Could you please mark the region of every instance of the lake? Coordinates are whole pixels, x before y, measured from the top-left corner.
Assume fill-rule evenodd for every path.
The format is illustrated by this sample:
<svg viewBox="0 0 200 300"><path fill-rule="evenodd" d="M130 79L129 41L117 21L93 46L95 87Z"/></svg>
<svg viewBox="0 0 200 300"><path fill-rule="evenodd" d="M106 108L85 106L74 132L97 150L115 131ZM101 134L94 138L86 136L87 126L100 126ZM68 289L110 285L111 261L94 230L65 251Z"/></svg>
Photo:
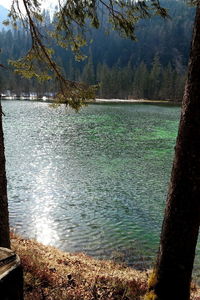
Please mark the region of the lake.
<svg viewBox="0 0 200 300"><path fill-rule="evenodd" d="M56 109L52 108L46 103L23 101L3 101L5 141L6 151L10 221L11 226L24 237L33 238L47 245L52 245L66 251L77 252L83 252L96 257L121 259L132 265L151 264L156 255L172 162L180 112L180 108L175 106L152 105L146 104L110 104L98 105L92 104L77 113L62 106Z"/></svg>

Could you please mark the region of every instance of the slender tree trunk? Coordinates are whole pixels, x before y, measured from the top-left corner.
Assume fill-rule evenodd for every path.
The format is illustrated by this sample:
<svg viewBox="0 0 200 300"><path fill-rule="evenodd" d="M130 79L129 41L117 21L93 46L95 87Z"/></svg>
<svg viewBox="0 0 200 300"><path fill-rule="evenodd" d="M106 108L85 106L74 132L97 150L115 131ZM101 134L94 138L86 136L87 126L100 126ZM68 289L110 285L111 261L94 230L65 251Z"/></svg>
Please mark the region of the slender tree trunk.
<svg viewBox="0 0 200 300"><path fill-rule="evenodd" d="M0 103L0 247L3 247L10 248L9 226L8 215L8 208L7 189L7 184L5 166L4 142L3 132L2 119L2 113L1 100Z"/></svg>
<svg viewBox="0 0 200 300"><path fill-rule="evenodd" d="M191 277L200 222L200 6L197 6L189 64L188 77L185 89L181 116L173 166L164 219L162 228L160 246L156 266L149 283L149 292L144 299L175 300L188 300L190 295L190 289Z"/></svg>

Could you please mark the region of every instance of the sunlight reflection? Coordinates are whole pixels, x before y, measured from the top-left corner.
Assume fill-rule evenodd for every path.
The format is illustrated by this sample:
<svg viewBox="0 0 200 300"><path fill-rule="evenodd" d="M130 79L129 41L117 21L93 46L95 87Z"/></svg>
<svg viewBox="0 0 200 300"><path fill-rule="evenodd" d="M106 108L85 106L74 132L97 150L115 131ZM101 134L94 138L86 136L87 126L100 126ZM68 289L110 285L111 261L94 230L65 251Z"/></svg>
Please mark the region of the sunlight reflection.
<svg viewBox="0 0 200 300"><path fill-rule="evenodd" d="M53 192L54 186L50 185L49 183L52 177L52 170L50 173L51 167L51 162L45 167L43 169L41 164L41 169L39 173L35 177L35 185L33 188L32 198L33 198L32 210L33 218L33 222L35 238L40 242L47 245L56 245L57 241L59 241L59 237L57 233L57 228L58 224L54 219L54 213L58 204L55 201Z"/></svg>
<svg viewBox="0 0 200 300"><path fill-rule="evenodd" d="M60 240L56 231L53 227L52 225L54 225L51 219L48 218L48 215L47 215L41 218L40 216L35 223L35 231L36 239L46 245L56 245L56 242Z"/></svg>

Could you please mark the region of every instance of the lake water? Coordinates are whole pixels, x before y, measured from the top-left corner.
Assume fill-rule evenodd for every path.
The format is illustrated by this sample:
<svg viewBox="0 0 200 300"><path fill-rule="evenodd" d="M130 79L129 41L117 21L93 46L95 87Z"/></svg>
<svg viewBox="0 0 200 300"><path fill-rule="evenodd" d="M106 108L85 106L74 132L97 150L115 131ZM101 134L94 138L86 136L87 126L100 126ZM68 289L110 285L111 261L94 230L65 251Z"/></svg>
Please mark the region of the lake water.
<svg viewBox="0 0 200 300"><path fill-rule="evenodd" d="M67 251L77 252L82 251L96 257L117 258L124 259L130 264L139 264L152 262L155 257L158 246L159 236L171 167L180 111L180 107L140 104L90 105L77 113L67 109L63 106L56 109L51 108L47 103L17 101L3 101L5 141L7 162L7 168L10 220L10 224L17 232L26 237L34 238L43 243L52 245Z"/></svg>

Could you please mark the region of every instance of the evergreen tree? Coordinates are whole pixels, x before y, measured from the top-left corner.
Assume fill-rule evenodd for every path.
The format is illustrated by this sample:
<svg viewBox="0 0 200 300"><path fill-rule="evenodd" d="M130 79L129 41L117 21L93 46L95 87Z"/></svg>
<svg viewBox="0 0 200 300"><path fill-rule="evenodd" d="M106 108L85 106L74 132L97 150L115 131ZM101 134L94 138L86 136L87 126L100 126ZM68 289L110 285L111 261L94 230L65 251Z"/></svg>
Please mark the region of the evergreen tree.
<svg viewBox="0 0 200 300"><path fill-rule="evenodd" d="M153 62L151 70L149 77L149 97L152 99L159 99L159 91L161 86L162 78L161 79L162 72L161 68L160 59L158 55L156 54L153 60Z"/></svg>
<svg viewBox="0 0 200 300"><path fill-rule="evenodd" d="M149 73L146 64L142 61L141 63L135 71L134 76L133 85L133 89L132 94L134 98L139 99L144 98L148 98L149 96Z"/></svg>
<svg viewBox="0 0 200 300"><path fill-rule="evenodd" d="M85 83L91 84L91 85L96 83L95 74L94 66L93 61L91 49L90 48L89 54L89 58L88 56L87 62L84 67L82 73L81 77L82 81L87 82Z"/></svg>
<svg viewBox="0 0 200 300"><path fill-rule="evenodd" d="M165 69L163 67L162 74L161 78L162 78L159 94L159 98L162 99L167 99L171 100L175 99L174 96L175 80L176 74L174 70L172 68L171 64L169 63Z"/></svg>
<svg viewBox="0 0 200 300"><path fill-rule="evenodd" d="M200 205L199 201L200 189L200 161L199 157L200 147L199 141L200 135L200 121L199 88L200 66L200 7L197 1L192 1L197 4L197 9L189 67L188 77L185 92L174 163L162 231L160 249L158 256L156 269L152 280L150 284L150 292L145 299L175 300L179 299L184 300L189 300L191 276L200 221ZM30 52L19 62L14 64L20 74L30 76L29 71L32 71L34 75L37 69L30 69L33 58L38 59L42 63L47 63L47 66L53 69L59 80L61 89L60 100L76 109L80 107L81 101L88 98L88 94L85 94L84 87L88 93L87 86L68 81L64 78L55 62L53 61L49 51L42 42L40 32L34 22L33 16L40 20L41 15L36 14L39 4L37 1L29 1L23 0L28 18L33 43L30 57ZM139 2L132 6L128 3L128 7L126 7L127 2L121 2L112 0L106 5L115 28L133 39L134 25L139 13L141 17L147 16L150 8L151 13L153 8L155 12L165 16L165 11L160 7L159 2L154 1L144 2ZM60 16L58 13L57 34L64 29L69 34L67 38L75 36L69 27L75 19L82 26L84 26L86 18L90 19L94 26L98 27L99 21L96 11L96 5L98 5L98 1L84 1L84 8L82 1L67 2L64 5L64 7L60 6ZM1 244L4 246L9 244L8 228L6 221L1 225ZM4 211L3 215L6 216L7 206L7 200L4 194L6 187L5 180L0 182L0 187L3 197L0 202L1 207ZM158 79L158 74L161 74L158 59L155 59L150 76ZM2 178L5 178L4 154L3 139L0 143L0 157L2 157L1 168ZM74 49L78 51L79 45L83 40L76 39L71 42ZM113 9L114 5L121 9L123 5L125 15L121 15L121 11L116 15ZM159 91L160 80L156 82L155 88ZM11 14L15 22L16 17L15 10ZM65 37L57 35L58 41L60 41ZM40 73L40 78L47 75ZM14 0L14 4L18 4L18 0ZM38 67L37 63L34 67Z"/></svg>
<svg viewBox="0 0 200 300"><path fill-rule="evenodd" d="M160 246L155 269L150 281L149 292L145 299L175 300L179 299L184 300L189 300L190 296L190 290L191 278L200 223L200 204L199 200L200 190L200 157L199 159L200 145L199 141L200 135L200 118L199 89L200 67L200 5L197 6L189 65L188 76L185 89L178 135L176 145L172 172L163 224L162 228Z"/></svg>

